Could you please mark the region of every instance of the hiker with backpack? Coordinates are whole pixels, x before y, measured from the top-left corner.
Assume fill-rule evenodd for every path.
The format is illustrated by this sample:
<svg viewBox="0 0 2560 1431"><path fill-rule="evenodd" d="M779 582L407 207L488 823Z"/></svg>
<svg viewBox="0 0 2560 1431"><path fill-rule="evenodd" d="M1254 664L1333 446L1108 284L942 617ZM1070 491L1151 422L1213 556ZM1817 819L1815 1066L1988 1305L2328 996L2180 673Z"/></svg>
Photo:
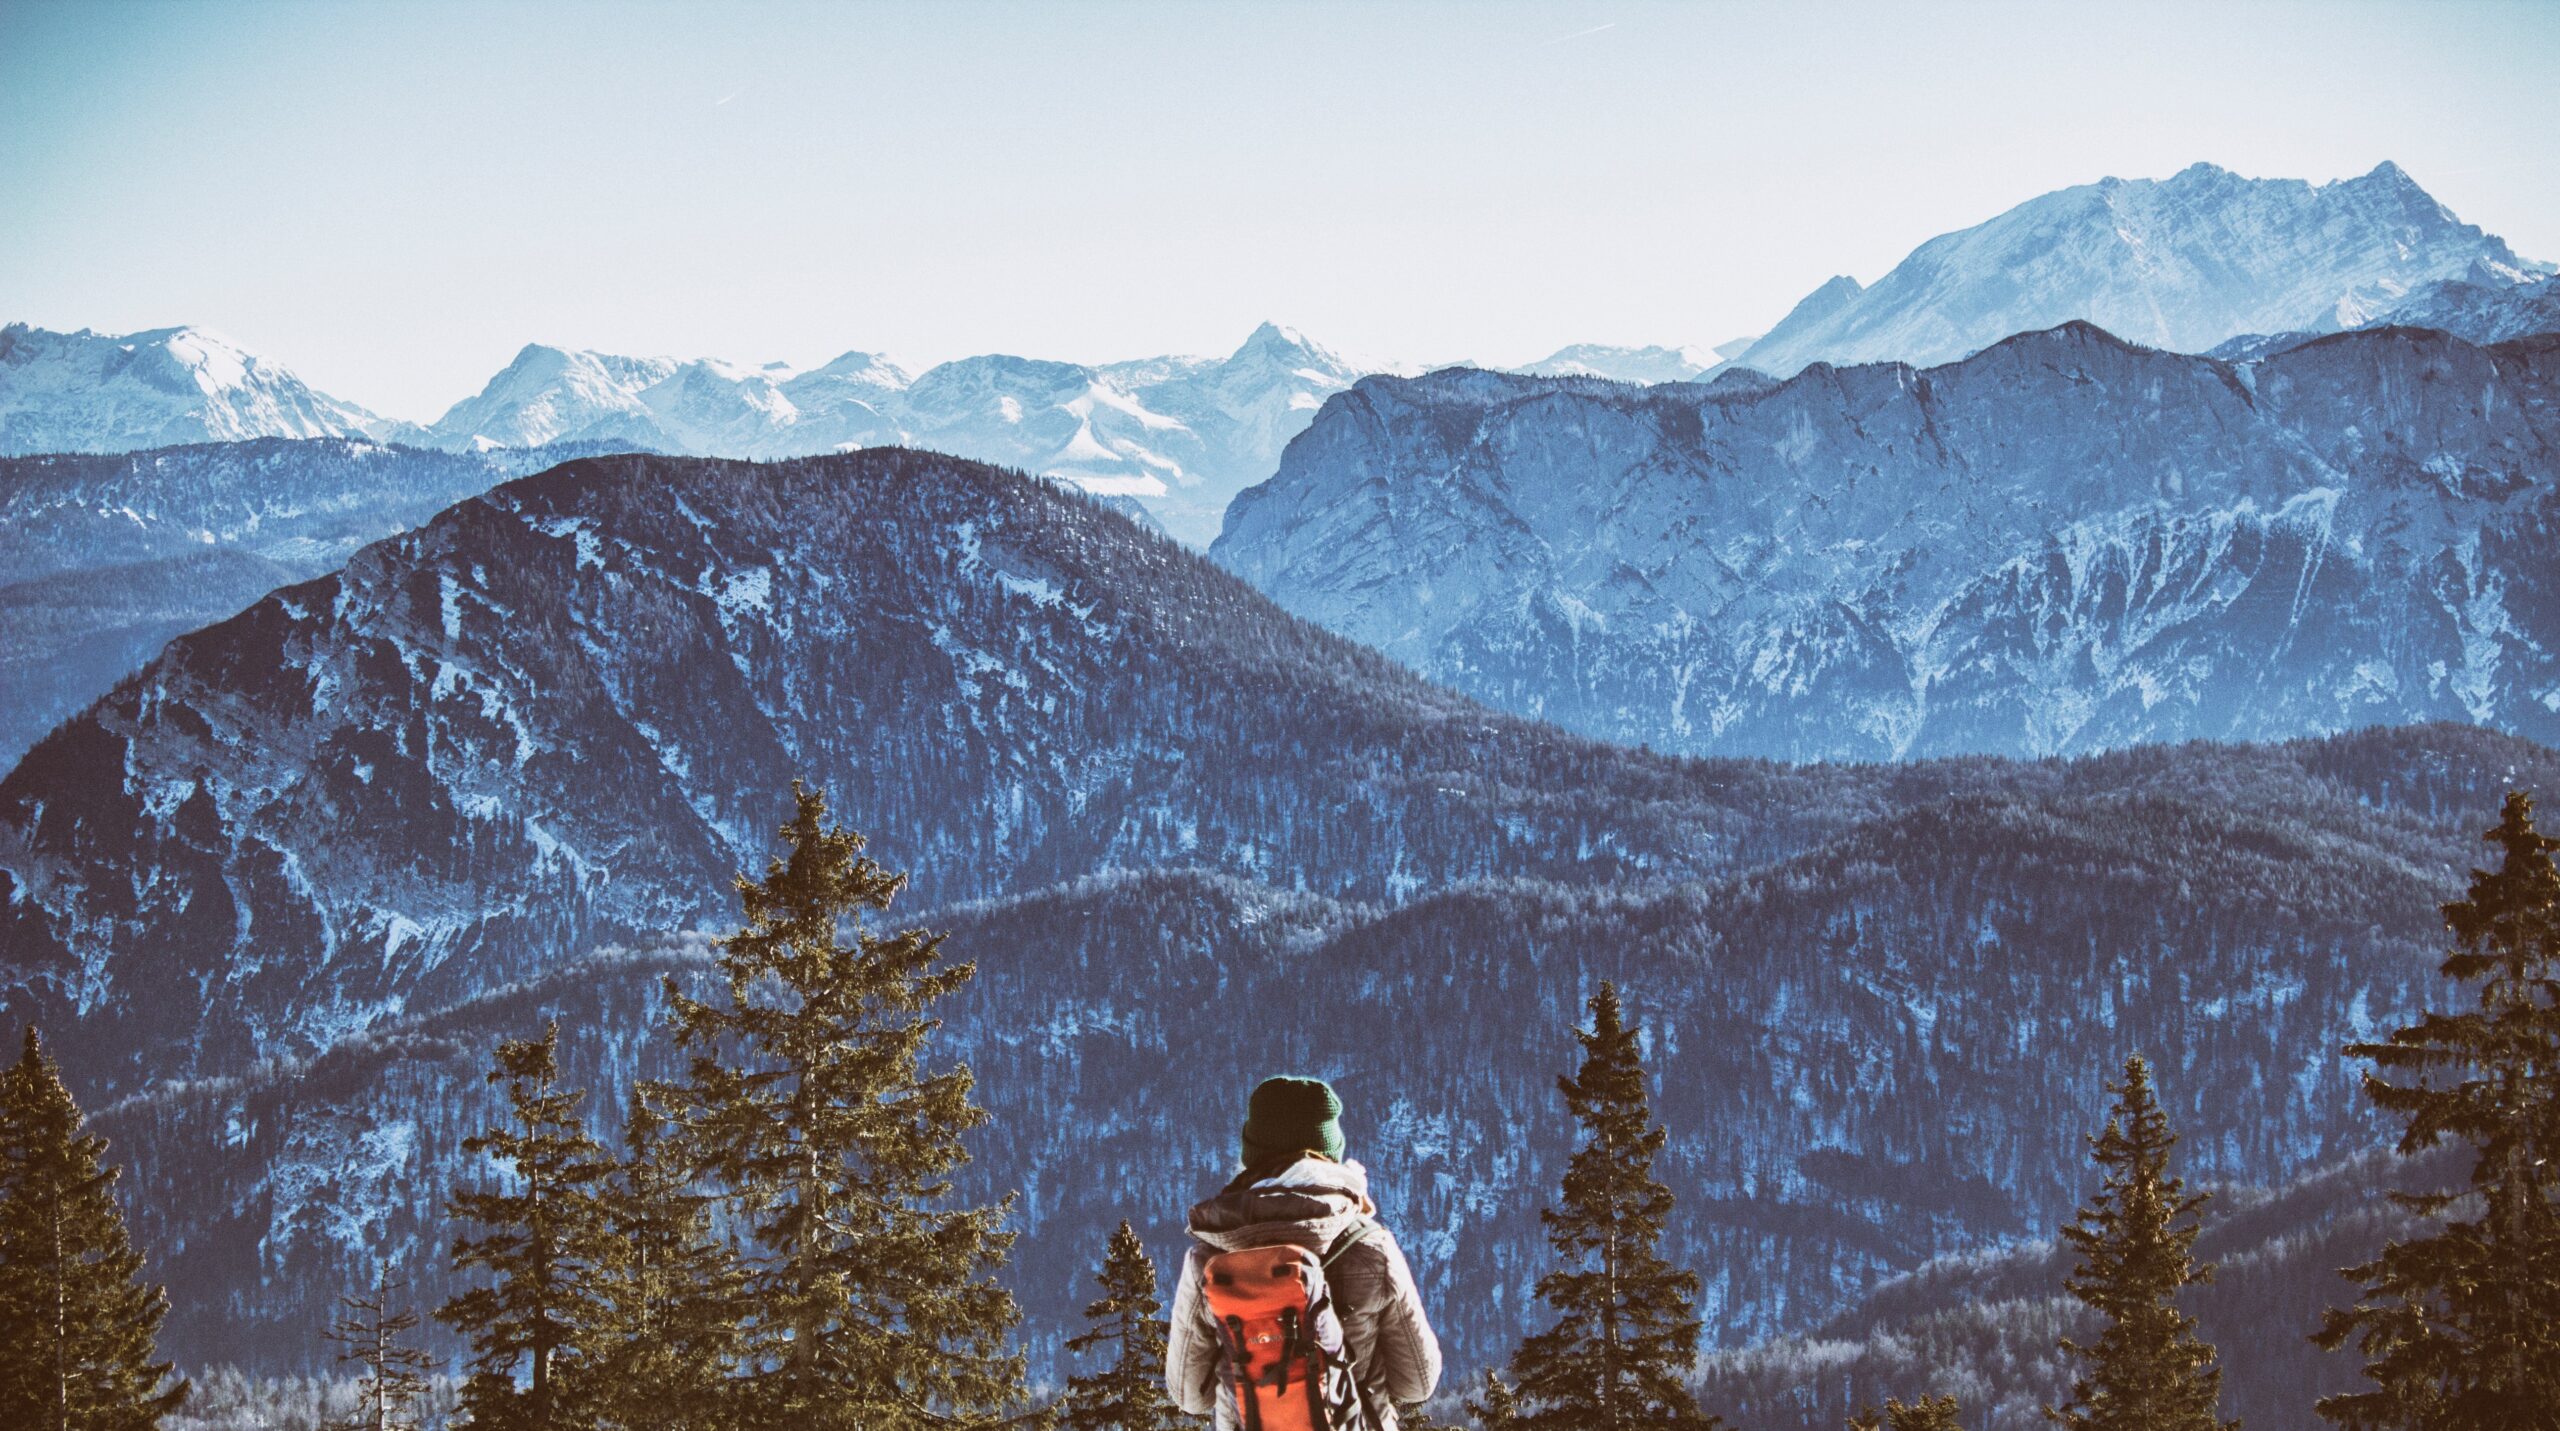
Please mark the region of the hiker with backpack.
<svg viewBox="0 0 2560 1431"><path fill-rule="evenodd" d="M1171 1398L1187 1414L1214 1414L1217 1431L1397 1431L1397 1405L1430 1397L1441 1372L1441 1355L1404 1255L1376 1216L1362 1165L1346 1158L1338 1095L1322 1080L1277 1076L1253 1089L1242 1131L1243 1170L1220 1191L1191 1208L1187 1225L1192 1236L1171 1308L1166 1379Z"/></svg>

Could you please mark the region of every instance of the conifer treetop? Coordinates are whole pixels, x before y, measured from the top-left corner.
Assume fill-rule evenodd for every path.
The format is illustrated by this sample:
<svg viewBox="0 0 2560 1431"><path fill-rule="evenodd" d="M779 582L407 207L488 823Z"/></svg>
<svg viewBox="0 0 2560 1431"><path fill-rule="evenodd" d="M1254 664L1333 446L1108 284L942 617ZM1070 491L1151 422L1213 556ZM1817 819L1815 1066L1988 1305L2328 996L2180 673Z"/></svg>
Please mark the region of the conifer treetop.
<svg viewBox="0 0 2560 1431"><path fill-rule="evenodd" d="M1662 1260L1658 1247L1674 1198L1652 1169L1668 1131L1652 1124L1637 1029L1627 1024L1615 984L1603 982L1588 1004L1593 1026L1574 1033L1586 1056L1576 1075L1558 1079L1559 1090L1587 1138L1563 1174L1558 1205L1541 1213L1558 1265L1537 1282L1537 1294L1559 1313L1554 1327L1523 1342L1510 1362L1518 1409L1513 1423L1527 1431L1630 1431L1637 1426L1705 1431L1722 1424L1699 1410L1687 1383L1702 1328L1695 1309L1699 1278Z"/></svg>
<svg viewBox="0 0 2560 1431"><path fill-rule="evenodd" d="M972 978L974 966L944 960L941 936L914 929L879 935L861 927L861 914L885 910L906 880L862 856L862 837L829 821L823 794L795 781L793 818L780 832L787 849L759 879L737 879L745 923L718 943L726 999L696 1000L671 979L665 987L674 1037L694 1054L674 1101L688 1161L721 1189L729 1214L755 1248L747 1269L737 1424L892 1431L952 1431L1014 1424L1025 1399L1023 1358L1007 1344L1018 1311L996 1276L1012 1237L1002 1226L1011 1199L989 1206L949 1206L951 1173L968 1160L962 1134L986 1121L965 1063L932 1070L925 1057L939 1022L929 1010Z"/></svg>
<svg viewBox="0 0 2560 1431"><path fill-rule="evenodd" d="M2238 1424L2217 1420L2221 1376L2214 1349L2196 1336L2196 1321L2175 1305L2182 1288L2211 1280L2211 1268L2191 1255L2207 1195L2186 1193L2184 1181L2169 1172L2170 1156L2178 1141L2154 1093L2148 1062L2138 1054L2127 1057L2121 1082L2107 1085L2117 1099L2101 1133L2089 1139L2093 1162L2103 1171L2102 1186L2060 1236L2080 1255L2065 1290L2103 1318L2102 1332L2093 1344L2063 1338L2060 1348L2083 1363L2065 1407L2046 1409L2051 1421L2087 1431L2227 1431Z"/></svg>

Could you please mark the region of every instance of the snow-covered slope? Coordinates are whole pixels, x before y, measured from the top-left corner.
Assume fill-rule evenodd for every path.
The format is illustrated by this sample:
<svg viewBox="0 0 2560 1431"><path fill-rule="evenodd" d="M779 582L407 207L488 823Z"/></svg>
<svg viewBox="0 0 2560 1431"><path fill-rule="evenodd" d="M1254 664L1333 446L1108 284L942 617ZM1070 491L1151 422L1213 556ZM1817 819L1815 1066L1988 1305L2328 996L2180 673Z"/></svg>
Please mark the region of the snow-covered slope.
<svg viewBox="0 0 2560 1431"><path fill-rule="evenodd" d="M1378 368L1343 356L1286 327L1265 322L1225 359L1156 360L1127 375L1128 391L1148 409L1174 418L1199 440L1197 454L1166 478L1167 491L1139 496L1171 534L1190 545L1204 548L1214 537L1232 496L1275 471L1286 444L1309 425L1324 399Z"/></svg>
<svg viewBox="0 0 2560 1431"><path fill-rule="evenodd" d="M2417 290L2380 321L2393 325L2441 329L2476 343L2489 344L2539 334L2560 332L2560 277L2546 277L2528 283L2514 284L2476 276L2444 280Z"/></svg>
<svg viewBox="0 0 2560 1431"><path fill-rule="evenodd" d="M178 327L123 334L61 333L14 323L0 329L0 455L58 452L116 452L186 443L267 437L413 439L418 431L312 389L293 373L200 328Z"/></svg>
<svg viewBox="0 0 2560 1431"><path fill-rule="evenodd" d="M2326 337L2245 365L2143 349L2077 324L2011 339L1957 365L1812 368L1781 385L1727 381L1648 388L1455 371L1411 381L1373 377L1328 405L1273 479L1239 497L1212 555L1291 609L1496 705L1613 740L1684 751L1797 759L1875 759L1964 751L2039 755L2199 737L2269 739L2436 718L2471 721L2560 741L2560 337L2482 348L2435 332L2391 327Z"/></svg>
<svg viewBox="0 0 2560 1431"><path fill-rule="evenodd" d="M1019 468L1136 501L1178 538L1198 547L1212 539L1232 494L1270 474L1288 440L1303 430L1324 398L1348 386L1365 370L1289 329L1266 323L1225 359L1164 357L1096 366L992 354L952 361L914 376L877 354L855 351L806 373L706 360L639 359L531 345L480 394L456 406L432 429L436 441L455 447L521 446L556 441L617 441L669 453L768 459L888 445L914 446Z"/></svg>
<svg viewBox="0 0 2560 1431"><path fill-rule="evenodd" d="M1715 352L1693 347L1618 347L1594 344L1574 344L1514 371L1533 376L1581 376L1644 384L1691 380L1712 369L1721 361Z"/></svg>
<svg viewBox="0 0 2560 1431"><path fill-rule="evenodd" d="M0 771L5 771L42 734L137 669L171 637L238 612L272 589L334 569L356 551L500 482L583 453L574 446L457 454L344 439L267 439L132 453L0 457L0 628Z"/></svg>
<svg viewBox="0 0 2560 1431"><path fill-rule="evenodd" d="M2551 270L2519 258L2502 240L2456 218L2393 163L2359 177L2315 186L2298 180L2249 179L2201 162L2165 180L2105 180L2040 196L1978 226L1932 238L1869 288L1835 277L1739 357L1740 363L1783 378L1814 362L1902 361L1922 366L1957 359L2013 334L2085 319L2138 344L2199 353L2240 334L2349 329L2383 313L2425 284L2459 276L2490 284L2516 284Z"/></svg>

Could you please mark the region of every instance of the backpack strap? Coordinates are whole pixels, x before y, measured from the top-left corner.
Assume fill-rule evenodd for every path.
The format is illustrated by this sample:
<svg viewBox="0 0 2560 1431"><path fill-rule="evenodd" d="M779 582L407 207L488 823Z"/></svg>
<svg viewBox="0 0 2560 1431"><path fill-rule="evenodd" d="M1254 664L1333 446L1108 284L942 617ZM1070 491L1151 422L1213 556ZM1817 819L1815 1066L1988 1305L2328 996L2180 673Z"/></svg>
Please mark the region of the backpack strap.
<svg viewBox="0 0 2560 1431"><path fill-rule="evenodd" d="M1366 1218L1361 1218L1337 1238L1321 1257L1319 1264L1320 1269L1329 1269L1335 1261L1378 1229L1378 1224Z"/></svg>

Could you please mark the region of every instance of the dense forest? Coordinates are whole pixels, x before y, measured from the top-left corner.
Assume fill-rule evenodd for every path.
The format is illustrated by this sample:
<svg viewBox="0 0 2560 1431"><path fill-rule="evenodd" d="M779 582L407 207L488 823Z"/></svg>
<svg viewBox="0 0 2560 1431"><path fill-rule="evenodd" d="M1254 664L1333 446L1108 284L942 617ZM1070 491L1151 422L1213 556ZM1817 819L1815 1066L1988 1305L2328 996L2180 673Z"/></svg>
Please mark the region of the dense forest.
<svg viewBox="0 0 2560 1431"><path fill-rule="evenodd" d="M1133 1409L1133 1347L1151 1347L1152 1262L1124 1221L1094 1274L1110 1294L1086 1310L1120 1329L1069 1338L1066 1358L1116 1346L1120 1397L1057 1400L1029 1375L1017 1301L999 1274L1017 1238L1042 1239L1043 1209L953 1183L989 1113L976 1102L982 1058L951 1063L939 1008L979 980L942 935L880 921L906 880L871 861L810 791L761 880L739 880L746 922L696 955L623 961L658 977L657 1042L691 1054L680 1078L630 1081L611 1101L562 1077L560 990L517 992L544 1028L478 1048L500 1108L458 1143L469 1164L432 1214L452 1290L433 1312L467 1347L460 1382L432 1380L416 1307L392 1301L423 1269L379 1260L325 1337L356 1377L280 1383L215 1372L192 1418L361 1414L367 1425L422 1425L443 1406L467 1426L1012 1426L1065 1413L1071 1427L1163 1423ZM2444 978L2416 1018L2340 1049L2401 1139L2394 1165L2373 1157L2266 1195L2186 1189L2187 1153L2141 1054L2126 1058L2101 1129L2078 1131L2100 1176L2056 1245L1934 1264L1871 1299L1866 1329L1697 1359L1709 1281L1662 1251L1673 1207L1696 1199L1693 1182L1658 1167L1671 1141L1644 1050L1661 1047L1607 978L1589 998L1581 1070L1556 1085L1578 1131L1544 1221L1550 1253L1511 1248L1555 1319L1493 1366L1465 1410L1486 1428L1689 1427L1882 1417L1899 1427L2012 1426L2031 1410L2079 1426L2224 1427L2226 1375L2280 1424L2301 1424L2301 1400L2347 1428L2537 1426L2560 1404L2554 1126L2560 1126L2560 877L2525 794L2513 793L2465 897L2445 905ZM169 1298L148 1280L111 1189L118 1175L33 1030L0 1084L0 1310L12 1425L155 1425L193 1392L154 1349ZM2339 1387L2298 1352L2262 1352L2271 1320L2324 1307L2318 1344L2353 1350L2369 1386ZM1322 902L1265 910L1283 949L1325 934ZM2347 1281L2304 1308L2304 1264L2345 1256ZM1388 1127L1381 1141L1422 1152L1430 1130ZM1605 1279L1578 1271L1602 1247L1617 1248ZM592 1110L622 1110L610 1144Z"/></svg>

